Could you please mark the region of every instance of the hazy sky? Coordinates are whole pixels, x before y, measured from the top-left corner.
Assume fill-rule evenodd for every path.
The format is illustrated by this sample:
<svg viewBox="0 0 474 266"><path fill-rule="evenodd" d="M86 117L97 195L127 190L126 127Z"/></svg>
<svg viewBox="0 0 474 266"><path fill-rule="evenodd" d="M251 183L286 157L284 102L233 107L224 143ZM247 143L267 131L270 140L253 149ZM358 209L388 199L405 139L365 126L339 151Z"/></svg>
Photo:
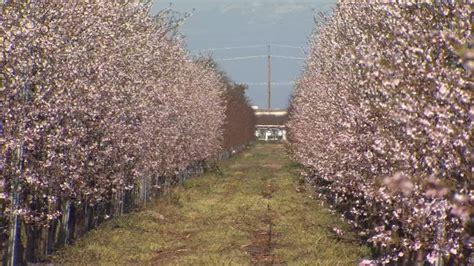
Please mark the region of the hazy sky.
<svg viewBox="0 0 474 266"><path fill-rule="evenodd" d="M181 32L185 35L188 48L194 55L204 49L275 44L299 47L306 49L308 40L314 25L314 17L315 11L328 11L334 6L337 0L189 0L155 1L153 12L168 7L171 2L174 10L181 12L194 12L181 28ZM239 83L251 83L247 93L253 104L266 109L267 95L267 58L254 58L243 60L219 61L220 68L226 72L230 78ZM305 61L279 58L273 58L272 66L273 70L273 95L272 99L274 108L286 108L293 86L287 82L293 81L299 76ZM267 46L250 48L208 51L202 53L206 54L211 53L215 59L242 57L267 54ZM272 46L272 54L277 55L295 57L304 57L304 52L300 49Z"/></svg>

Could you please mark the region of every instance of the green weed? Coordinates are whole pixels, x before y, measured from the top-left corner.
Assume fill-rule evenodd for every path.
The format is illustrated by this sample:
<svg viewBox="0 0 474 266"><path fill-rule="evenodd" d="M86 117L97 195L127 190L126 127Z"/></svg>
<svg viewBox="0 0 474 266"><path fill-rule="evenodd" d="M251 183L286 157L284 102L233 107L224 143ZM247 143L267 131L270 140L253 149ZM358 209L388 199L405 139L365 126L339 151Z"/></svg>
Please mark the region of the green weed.
<svg viewBox="0 0 474 266"><path fill-rule="evenodd" d="M300 167L289 160L282 145L274 144L258 144L231 160L223 162L201 177L190 179L147 206L145 210L106 222L74 244L62 250L52 257L52 261L57 264L88 265L92 264L113 265L135 264L144 265L238 265L260 264L257 257L251 251L260 248L269 254L262 254L263 258L271 258L289 265L355 265L359 259L370 255L370 249L352 240L357 237L342 220L333 215L318 202L310 197L309 189L304 190L304 179L299 175ZM255 242L259 234L268 232L271 227L271 243L266 247L259 247L263 242ZM336 237L330 229L336 226L345 232L344 239Z"/></svg>

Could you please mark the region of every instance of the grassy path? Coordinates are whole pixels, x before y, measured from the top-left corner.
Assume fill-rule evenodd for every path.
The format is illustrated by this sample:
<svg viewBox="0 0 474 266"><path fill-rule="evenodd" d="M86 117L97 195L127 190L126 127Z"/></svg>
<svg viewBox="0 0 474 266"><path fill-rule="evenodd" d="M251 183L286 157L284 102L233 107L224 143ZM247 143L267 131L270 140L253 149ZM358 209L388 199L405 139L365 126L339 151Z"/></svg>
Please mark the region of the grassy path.
<svg viewBox="0 0 474 266"><path fill-rule="evenodd" d="M108 265L125 264L148 265L348 265L356 265L359 259L369 254L369 250L353 241L354 235L348 232L348 227L339 219L324 208L306 192L298 175L298 168L292 164L286 156L282 145L270 145L260 144L234 158L220 165L220 171L209 173L202 177L190 180L149 206L146 210L111 220L102 225L71 246L63 250L52 260L59 264ZM343 237L339 237L331 229L336 226L346 232Z"/></svg>

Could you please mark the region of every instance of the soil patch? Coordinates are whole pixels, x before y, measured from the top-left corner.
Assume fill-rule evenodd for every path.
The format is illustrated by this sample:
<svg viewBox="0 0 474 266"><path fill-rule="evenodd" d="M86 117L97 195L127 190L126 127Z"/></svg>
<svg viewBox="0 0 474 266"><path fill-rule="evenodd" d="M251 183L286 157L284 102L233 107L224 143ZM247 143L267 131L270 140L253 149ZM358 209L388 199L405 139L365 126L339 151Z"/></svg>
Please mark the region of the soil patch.
<svg viewBox="0 0 474 266"><path fill-rule="evenodd" d="M251 244L244 246L245 251L252 257L252 263L259 265L284 265L284 261L280 258L279 258L274 254L272 254L273 247L272 244L272 233L268 230L263 230L255 232L253 240Z"/></svg>

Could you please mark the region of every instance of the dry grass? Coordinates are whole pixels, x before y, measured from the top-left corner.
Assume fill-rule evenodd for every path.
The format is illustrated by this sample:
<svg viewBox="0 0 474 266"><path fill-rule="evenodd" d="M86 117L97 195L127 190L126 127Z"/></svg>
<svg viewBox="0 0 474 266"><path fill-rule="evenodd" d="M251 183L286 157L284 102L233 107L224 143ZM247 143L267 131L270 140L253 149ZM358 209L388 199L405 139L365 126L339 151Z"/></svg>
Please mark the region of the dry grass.
<svg viewBox="0 0 474 266"><path fill-rule="evenodd" d="M260 144L227 162L220 163L220 174L209 173L199 178L189 180L149 206L146 210L111 220L90 233L72 246L65 248L52 258L53 262L60 264L87 265L95 264L108 265L126 264L149 265L246 265L256 264L267 265L271 264L300 265L354 265L362 257L369 255L369 249L354 242L340 241L328 228L335 225L347 231L347 238L355 238L342 221L325 209L302 188L297 167L289 161L282 146Z"/></svg>

